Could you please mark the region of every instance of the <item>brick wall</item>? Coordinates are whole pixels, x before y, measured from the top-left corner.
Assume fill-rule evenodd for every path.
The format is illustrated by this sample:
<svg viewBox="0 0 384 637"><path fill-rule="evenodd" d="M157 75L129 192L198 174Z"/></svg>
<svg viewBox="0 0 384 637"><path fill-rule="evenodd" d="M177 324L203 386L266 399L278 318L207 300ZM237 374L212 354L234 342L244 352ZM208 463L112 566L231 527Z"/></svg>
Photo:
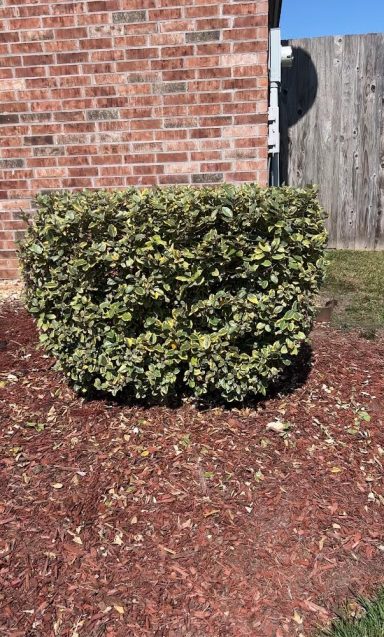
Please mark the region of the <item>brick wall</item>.
<svg viewBox="0 0 384 637"><path fill-rule="evenodd" d="M130 185L259 181L263 185L267 180L267 75L268 1L263 0L58 0L0 0L0 207L0 279L17 277L17 263L14 243L24 228L19 211L29 209L31 196L39 190L70 188L121 188Z"/></svg>

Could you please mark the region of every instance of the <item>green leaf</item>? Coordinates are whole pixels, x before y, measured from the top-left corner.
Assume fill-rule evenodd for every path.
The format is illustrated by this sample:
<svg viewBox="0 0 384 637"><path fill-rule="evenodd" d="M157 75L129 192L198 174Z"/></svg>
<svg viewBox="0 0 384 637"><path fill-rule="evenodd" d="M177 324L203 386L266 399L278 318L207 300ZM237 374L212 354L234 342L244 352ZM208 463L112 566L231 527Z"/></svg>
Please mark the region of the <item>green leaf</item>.
<svg viewBox="0 0 384 637"><path fill-rule="evenodd" d="M108 233L111 237L115 238L117 235L117 229L114 225L110 224L109 226L108 224Z"/></svg>
<svg viewBox="0 0 384 637"><path fill-rule="evenodd" d="M39 244L32 244L29 248L31 252L32 252L36 254L41 254L43 253L43 249L41 245Z"/></svg>
<svg viewBox="0 0 384 637"><path fill-rule="evenodd" d="M229 208L224 206L222 209L222 214L226 219L231 220L233 219L233 211Z"/></svg>

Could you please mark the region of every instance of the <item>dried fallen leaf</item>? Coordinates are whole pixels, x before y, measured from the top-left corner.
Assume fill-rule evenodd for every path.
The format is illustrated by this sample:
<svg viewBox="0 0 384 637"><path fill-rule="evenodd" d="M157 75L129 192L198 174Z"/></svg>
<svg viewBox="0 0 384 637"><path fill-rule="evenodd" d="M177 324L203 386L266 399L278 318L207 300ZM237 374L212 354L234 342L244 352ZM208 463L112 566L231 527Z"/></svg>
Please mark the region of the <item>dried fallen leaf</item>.
<svg viewBox="0 0 384 637"><path fill-rule="evenodd" d="M121 615L122 615L126 612L125 611L124 607L115 604L114 606L113 606L116 611Z"/></svg>
<svg viewBox="0 0 384 637"><path fill-rule="evenodd" d="M59 489L63 488L63 484L61 483L53 483L51 486L55 489Z"/></svg>
<svg viewBox="0 0 384 637"><path fill-rule="evenodd" d="M266 430L270 430L276 433L282 433L289 430L291 426L289 423L286 423L279 420L274 421L270 422L266 425Z"/></svg>
<svg viewBox="0 0 384 637"><path fill-rule="evenodd" d="M122 533L120 532L118 533L116 533L113 542L113 544L121 546L123 543L122 537Z"/></svg>
<svg viewBox="0 0 384 637"><path fill-rule="evenodd" d="M210 510L204 513L204 517L208 517L216 514L220 512L220 510Z"/></svg>
<svg viewBox="0 0 384 637"><path fill-rule="evenodd" d="M336 466L332 467L330 471L332 472L330 473L336 474L342 472L342 468L338 467L339 466Z"/></svg>
<svg viewBox="0 0 384 637"><path fill-rule="evenodd" d="M41 433L45 428L45 424L43 423L31 421L30 421L26 423L25 424L26 427L35 429L37 432Z"/></svg>
<svg viewBox="0 0 384 637"><path fill-rule="evenodd" d="M261 470L259 470L254 474L254 478L256 482L260 482L264 480L265 478L265 477Z"/></svg>
<svg viewBox="0 0 384 637"><path fill-rule="evenodd" d="M298 625L302 625L303 623L303 619L301 615L296 611L295 611L292 618Z"/></svg>
<svg viewBox="0 0 384 637"><path fill-rule="evenodd" d="M304 608L304 606L310 611L327 617L329 613L328 613L327 609L314 603L309 600L305 600L302 605Z"/></svg>
<svg viewBox="0 0 384 637"><path fill-rule="evenodd" d="M172 554L172 555L176 555L176 552L173 550L163 545L159 545L160 548L166 552Z"/></svg>

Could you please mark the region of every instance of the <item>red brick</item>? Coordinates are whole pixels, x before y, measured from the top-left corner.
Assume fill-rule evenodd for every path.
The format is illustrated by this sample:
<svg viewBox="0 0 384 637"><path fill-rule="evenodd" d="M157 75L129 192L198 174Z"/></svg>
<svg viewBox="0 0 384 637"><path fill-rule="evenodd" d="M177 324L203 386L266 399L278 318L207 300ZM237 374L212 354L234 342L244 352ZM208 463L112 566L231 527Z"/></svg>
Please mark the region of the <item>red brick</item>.
<svg viewBox="0 0 384 637"><path fill-rule="evenodd" d="M203 116L210 115L216 115L221 114L222 110L225 105L217 104L199 104L190 106L188 110L189 114L194 115L199 115Z"/></svg>
<svg viewBox="0 0 384 637"><path fill-rule="evenodd" d="M25 42L42 42L44 44L54 39L54 34L53 30L47 29L42 30L38 29L40 30L35 30L21 31L19 35L20 41Z"/></svg>
<svg viewBox="0 0 384 637"><path fill-rule="evenodd" d="M242 53L265 52L266 46L266 41L262 40L254 40L248 41L236 42L232 43L232 50L234 54Z"/></svg>
<svg viewBox="0 0 384 637"><path fill-rule="evenodd" d="M154 46L164 46L177 45L181 45L185 43L185 33L155 33L151 35L151 44Z"/></svg>
<svg viewBox="0 0 384 637"><path fill-rule="evenodd" d="M75 178L78 177L90 177L97 176L98 174L98 167L96 166L79 166L71 168L70 166L67 170L68 170L68 175Z"/></svg>
<svg viewBox="0 0 384 637"><path fill-rule="evenodd" d="M49 157L46 156L42 157L38 157L30 158L28 162L28 165L33 168L46 167L54 167L58 165L58 159L60 159L61 158L53 157Z"/></svg>
<svg viewBox="0 0 384 637"><path fill-rule="evenodd" d="M13 42L9 44L9 48L12 54L24 54L43 53L43 46L42 42L34 42Z"/></svg>
<svg viewBox="0 0 384 637"><path fill-rule="evenodd" d="M28 29L38 29L42 26L40 18L36 17L20 19L10 19L8 23L8 27L10 31L15 31Z"/></svg>
<svg viewBox="0 0 384 637"><path fill-rule="evenodd" d="M80 73L80 69L79 65L73 64L66 65L65 64L61 65L53 66L49 67L49 73L54 76L67 75L79 75Z"/></svg>
<svg viewBox="0 0 384 637"><path fill-rule="evenodd" d="M159 176L159 184L163 185L182 184L186 184L190 183L190 176L187 174L167 174Z"/></svg>
<svg viewBox="0 0 384 637"><path fill-rule="evenodd" d="M2 31L4 32L0 32L0 42L8 43L12 43L20 41L19 40L19 34L18 32L10 31Z"/></svg>
<svg viewBox="0 0 384 637"><path fill-rule="evenodd" d="M190 136L192 139L209 138L214 138L221 137L222 132L220 128L197 128L199 129L194 129L190 131Z"/></svg>
<svg viewBox="0 0 384 637"><path fill-rule="evenodd" d="M183 161L183 162L188 161L188 154L185 152L176 152L172 153L158 153L156 156L156 160L160 163L174 162L178 162Z"/></svg>
<svg viewBox="0 0 384 637"><path fill-rule="evenodd" d="M160 21L171 21L179 19L182 17L182 12L180 6L175 8L168 8L150 9L148 12L148 20L157 22Z"/></svg>
<svg viewBox="0 0 384 637"><path fill-rule="evenodd" d="M214 18L212 19L196 20L195 25L195 29L198 31L202 30L221 29L229 28L231 25L231 18Z"/></svg>
<svg viewBox="0 0 384 637"><path fill-rule="evenodd" d="M227 126L233 124L233 118L230 116L215 116L211 117L201 117L199 120L199 127L210 127Z"/></svg>
<svg viewBox="0 0 384 637"><path fill-rule="evenodd" d="M76 167L81 166L89 165L90 163L90 158L86 153L85 155L77 156L72 156L58 157L57 160L57 164L60 165Z"/></svg>
<svg viewBox="0 0 384 637"><path fill-rule="evenodd" d="M19 56L9 56L1 59L0 60L0 66L5 67L11 67L20 66L22 63L22 58Z"/></svg>
<svg viewBox="0 0 384 637"><path fill-rule="evenodd" d="M55 36L55 40L67 40L77 39L75 40L86 38L88 37L88 30L84 27L79 27L75 28L59 28L54 31Z"/></svg>
<svg viewBox="0 0 384 637"><path fill-rule="evenodd" d="M196 45L194 51L194 55L199 57L200 56L208 56L216 54L229 54L231 50L231 43L211 43L207 44L201 45Z"/></svg>
<svg viewBox="0 0 384 637"><path fill-rule="evenodd" d="M92 178L74 177L76 178L66 178L62 180L61 187L65 189L85 189L92 188L94 184Z"/></svg>
<svg viewBox="0 0 384 637"><path fill-rule="evenodd" d="M131 185L186 183L196 184L258 180L264 186L267 181L267 127L268 89L267 56L268 20L266 0L227 0L224 4L216 0L134 0L30 1L8 0L2 10L0 45L2 90L0 94L0 170L3 177L0 192L3 215L7 215L6 229L0 222L0 253L0 272L10 277L17 275L17 261L13 258L15 232L20 232L24 226L17 218L19 207L28 208L31 196L40 189L122 188Z"/></svg>
<svg viewBox="0 0 384 637"><path fill-rule="evenodd" d="M93 12L86 14L80 14L76 16L76 22L79 26L86 25L95 26L93 25L108 24L110 21L110 13L97 13Z"/></svg>
<svg viewBox="0 0 384 637"><path fill-rule="evenodd" d="M114 177L109 177L97 178L94 180L96 188L122 188L126 185L126 181L124 176L116 176Z"/></svg>
<svg viewBox="0 0 384 637"><path fill-rule="evenodd" d="M17 68L15 69L15 73L16 77L20 78L35 77L44 77L46 74L46 67L42 66L36 66L38 67Z"/></svg>
<svg viewBox="0 0 384 637"><path fill-rule="evenodd" d="M267 15L268 11L268 1L262 2L259 0L256 2L236 2L232 4L224 4L222 8L222 15L232 15L236 16L243 15L252 15L256 12L260 14L264 14Z"/></svg>
<svg viewBox="0 0 384 637"><path fill-rule="evenodd" d="M185 45L181 46L173 46L169 47L165 46L161 48L161 58L181 58L194 55L194 51L195 47L194 45Z"/></svg>
<svg viewBox="0 0 384 637"><path fill-rule="evenodd" d="M210 93L200 93L198 96L200 102L206 104L219 103L223 105L227 102L232 102L232 93L228 92L227 93L223 92L215 93L214 92Z"/></svg>
<svg viewBox="0 0 384 637"><path fill-rule="evenodd" d="M25 111L27 105L21 102L13 102L15 101L9 102L4 102L6 101L2 102L2 108L3 112L8 113L14 113L21 112Z"/></svg>
<svg viewBox="0 0 384 637"><path fill-rule="evenodd" d="M159 31L164 33L169 32L194 31L195 27L195 20L171 20L169 21L164 21L159 24Z"/></svg>
<svg viewBox="0 0 384 637"><path fill-rule="evenodd" d="M169 71L177 69L184 69L184 60L181 58L171 58L169 59L158 59L160 60L155 59L150 61L150 68L154 70Z"/></svg>
<svg viewBox="0 0 384 637"><path fill-rule="evenodd" d="M12 78L13 74L12 69L10 68L0 68L0 77L1 79L5 79Z"/></svg>
<svg viewBox="0 0 384 637"><path fill-rule="evenodd" d="M22 17L43 16L49 14L49 6L45 3L34 5L29 4L24 6L20 3L22 5L18 7L18 16Z"/></svg>
<svg viewBox="0 0 384 637"><path fill-rule="evenodd" d="M112 48L113 44L112 38L90 38L88 39L80 40L79 44L81 49L85 50L102 49Z"/></svg>
<svg viewBox="0 0 384 637"><path fill-rule="evenodd" d="M85 7L85 3L78 3L71 1L66 3L60 4L55 5L55 2L51 2L51 12L57 15L61 15L81 13L88 8ZM89 4L87 1L87 5Z"/></svg>
<svg viewBox="0 0 384 637"><path fill-rule="evenodd" d="M214 150L210 151L204 150L205 151L200 151L192 152L191 155L191 160L193 161L197 161L199 162L213 160L211 161L220 160L222 156L222 154L220 150Z"/></svg>
<svg viewBox="0 0 384 637"><path fill-rule="evenodd" d="M55 63L55 58L53 54L36 54L34 55L24 55L22 61L23 66L28 66L33 67L43 65L47 65L45 66L51 65Z"/></svg>
<svg viewBox="0 0 384 637"><path fill-rule="evenodd" d="M87 9L89 12L110 11L117 11L120 7L118 0L96 0L92 1L87 1Z"/></svg>
<svg viewBox="0 0 384 637"><path fill-rule="evenodd" d="M266 115L253 113L249 113L249 114L238 115L234 116L233 120L234 124L238 125L249 124L253 124L266 123L267 120Z"/></svg>
<svg viewBox="0 0 384 637"><path fill-rule="evenodd" d="M0 279L12 280L16 280L20 278L19 264L15 267L14 268L10 267L9 268L2 265L3 264L3 260L1 257L0 264ZM5 264L5 260L4 258L4 262Z"/></svg>
<svg viewBox="0 0 384 637"><path fill-rule="evenodd" d="M253 15L239 16L233 17L233 28L246 28L254 26L257 27L267 27L268 20L266 15L253 14Z"/></svg>
<svg viewBox="0 0 384 637"><path fill-rule="evenodd" d="M46 17L42 19L42 23L44 28L61 28L61 32L64 33L63 27L73 27L77 24L75 15L64 15L62 16L52 16ZM71 32L77 30L73 28L74 29L67 29L67 35L64 34L64 40L72 37L76 37L75 35L73 36L70 35ZM86 37L87 33L86 31L84 37ZM54 37L57 38L57 32Z"/></svg>
<svg viewBox="0 0 384 637"><path fill-rule="evenodd" d="M195 57L184 60L185 68L205 68L210 67L208 68L214 69L218 66L220 66L220 56L208 56L206 57ZM214 76L214 72L212 75ZM225 56L228 57L230 56Z"/></svg>
<svg viewBox="0 0 384 637"><path fill-rule="evenodd" d="M160 164L153 164L149 165L137 165L133 166L133 174L138 175L149 175L160 174L164 172L164 166Z"/></svg>
<svg viewBox="0 0 384 637"><path fill-rule="evenodd" d="M195 6L185 7L184 14L187 18L197 18L209 16L218 16L220 13L220 8L219 3L208 5L199 5Z"/></svg>
<svg viewBox="0 0 384 637"><path fill-rule="evenodd" d="M163 71L161 76L163 81L180 81L194 79L196 76L197 71L193 69L191 70L180 69L180 70Z"/></svg>
<svg viewBox="0 0 384 637"><path fill-rule="evenodd" d="M68 40L56 41L54 40L50 41L44 41L43 45L44 51L53 53L64 52L79 52L79 42L76 40Z"/></svg>

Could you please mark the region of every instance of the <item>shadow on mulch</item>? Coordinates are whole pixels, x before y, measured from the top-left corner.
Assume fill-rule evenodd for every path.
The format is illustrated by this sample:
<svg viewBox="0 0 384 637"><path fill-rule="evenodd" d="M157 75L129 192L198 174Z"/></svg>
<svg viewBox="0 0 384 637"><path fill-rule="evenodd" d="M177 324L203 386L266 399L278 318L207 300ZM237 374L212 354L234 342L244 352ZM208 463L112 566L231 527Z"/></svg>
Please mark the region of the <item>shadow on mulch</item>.
<svg viewBox="0 0 384 637"><path fill-rule="evenodd" d="M185 401L190 401L200 410L213 409L218 407L228 411L241 408L256 408L260 406L266 401L281 396L288 396L305 384L312 368L313 354L311 344L305 343L291 365L287 367L278 379L271 384L266 396L252 396L241 402L230 402L223 400L219 394L213 393L205 398L197 401L193 398L192 394L187 392L180 386L176 394L161 400L140 400L125 391L121 392L114 398L108 393L92 390L86 395L85 400L89 402L102 400L116 406L137 407L145 409L153 407L165 407L171 409L179 409Z"/></svg>
<svg viewBox="0 0 384 637"><path fill-rule="evenodd" d="M181 382L175 394L164 399L141 400L126 391L122 391L115 398L110 394L93 389L84 396L80 396L88 403L104 401L111 405L130 407L137 407L145 409L153 407L165 407L171 409L179 409L185 401L193 403L198 409L203 410L221 408L228 411L241 408L257 408L267 401L280 396L288 396L305 384L312 369L313 357L312 346L304 342L297 357L294 358L292 364L286 368L278 379L271 384L266 396L252 396L241 402L229 402L222 399L221 395L213 393L205 398L196 401L191 393L186 391ZM35 324L32 318L19 303L14 306L3 304L3 312L5 316L10 312L14 315L15 327L18 323L27 321L31 326L34 337L38 338ZM5 351L7 347L7 341L0 339L0 351ZM72 383L66 379L69 386L73 387ZM54 367L54 359L49 367ZM25 335L21 340L25 339Z"/></svg>

